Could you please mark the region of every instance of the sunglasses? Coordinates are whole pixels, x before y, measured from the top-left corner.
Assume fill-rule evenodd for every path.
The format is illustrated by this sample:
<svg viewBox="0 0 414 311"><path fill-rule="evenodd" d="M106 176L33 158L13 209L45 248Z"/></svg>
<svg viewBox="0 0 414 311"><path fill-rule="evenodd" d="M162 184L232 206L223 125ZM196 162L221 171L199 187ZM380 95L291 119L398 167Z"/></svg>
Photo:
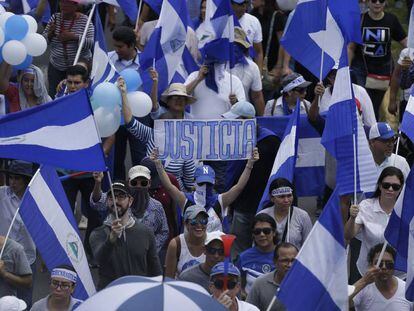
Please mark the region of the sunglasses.
<svg viewBox="0 0 414 311"><path fill-rule="evenodd" d="M193 219L189 220L189 224L192 226L201 225L205 225L203 226L207 225L208 221L207 217L202 219Z"/></svg>
<svg viewBox="0 0 414 311"><path fill-rule="evenodd" d="M215 279L217 280L213 281L213 284L216 289L222 290L224 287L224 280L220 279ZM228 280L227 283L227 289L231 290L235 288L238 282L236 281Z"/></svg>
<svg viewBox="0 0 414 311"><path fill-rule="evenodd" d="M273 230L272 228L257 228L253 230L253 234L255 235L259 235L263 232L266 235L272 234Z"/></svg>
<svg viewBox="0 0 414 311"><path fill-rule="evenodd" d="M382 183L381 184L382 188L389 190L390 190L391 187L393 191L399 191L401 189L401 185L399 184L384 182Z"/></svg>
<svg viewBox="0 0 414 311"><path fill-rule="evenodd" d="M63 290L69 290L67 289L71 288L72 284L70 283L66 283L53 280L52 279L51 283L50 283L52 287L56 289L60 287Z"/></svg>
<svg viewBox="0 0 414 311"><path fill-rule="evenodd" d="M216 248L208 246L206 246L206 252L212 255L217 254L221 256L225 255L224 254L224 249L222 248Z"/></svg>
<svg viewBox="0 0 414 311"><path fill-rule="evenodd" d="M385 3L386 0L371 0L372 3L378 3L379 2L381 4Z"/></svg>
<svg viewBox="0 0 414 311"><path fill-rule="evenodd" d="M389 270L393 270L394 268L394 262L390 261L381 261L379 266L380 268L384 267Z"/></svg>
<svg viewBox="0 0 414 311"><path fill-rule="evenodd" d="M142 180L134 179L130 181L130 186L135 187L137 187L139 185L142 187L147 187L149 183L149 181L147 180Z"/></svg>

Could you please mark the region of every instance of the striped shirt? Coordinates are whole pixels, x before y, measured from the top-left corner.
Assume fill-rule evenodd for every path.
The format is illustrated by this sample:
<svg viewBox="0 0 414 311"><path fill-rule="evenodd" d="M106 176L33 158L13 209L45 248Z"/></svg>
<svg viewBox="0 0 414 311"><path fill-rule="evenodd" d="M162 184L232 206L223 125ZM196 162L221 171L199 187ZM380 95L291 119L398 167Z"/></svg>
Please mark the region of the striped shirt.
<svg viewBox="0 0 414 311"><path fill-rule="evenodd" d="M46 39L50 48L50 63L57 69L61 71L66 71L68 67L73 65L79 44L88 19L86 15L79 13L76 20L62 20L62 16L61 13L55 13L50 19L46 27L43 32L43 35ZM84 45L81 52L80 57L90 59L92 56L91 50L94 44L94 25L91 23L88 28ZM75 33L79 38L77 41L67 41L66 44L58 39L62 29L62 21L63 23L63 29L69 32ZM48 34L49 28L54 23L55 25L55 30L53 35L49 41Z"/></svg>
<svg viewBox="0 0 414 311"><path fill-rule="evenodd" d="M143 217L137 220L145 225L153 231L155 238L157 251L159 252L168 240L169 234L169 230L166 215L163 208L162 204L158 201L150 197L145 211ZM91 193L90 200L90 204L91 208L97 211L102 215L104 213L108 213L106 202L107 198L107 193L102 192L100 199L96 202L93 201Z"/></svg>
<svg viewBox="0 0 414 311"><path fill-rule="evenodd" d="M177 179L179 183L181 191L185 191L185 189L191 189L194 183L195 163L193 160L171 160L165 168L166 172L173 174ZM126 126L127 130L137 139L148 146L147 147L146 153L148 157L155 147L154 136L154 130L151 128L141 123L135 119L132 119Z"/></svg>

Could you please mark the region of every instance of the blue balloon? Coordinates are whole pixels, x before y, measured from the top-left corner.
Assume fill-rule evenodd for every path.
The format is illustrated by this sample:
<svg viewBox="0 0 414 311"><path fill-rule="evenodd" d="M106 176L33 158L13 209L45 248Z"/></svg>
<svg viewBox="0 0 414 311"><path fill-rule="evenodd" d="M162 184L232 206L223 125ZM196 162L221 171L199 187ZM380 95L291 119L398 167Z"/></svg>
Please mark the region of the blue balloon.
<svg viewBox="0 0 414 311"><path fill-rule="evenodd" d="M135 91L142 85L142 81L140 76L138 72L135 70L131 69L127 68L129 69L124 69L124 70L120 72L120 74L124 79L126 84L127 92L130 92Z"/></svg>
<svg viewBox="0 0 414 311"><path fill-rule="evenodd" d="M32 61L33 61L33 57L29 55L28 54L26 58L21 64L14 66L15 69L20 70L24 69L31 65Z"/></svg>
<svg viewBox="0 0 414 311"><path fill-rule="evenodd" d="M28 32L29 27L27 22L22 16L18 15L14 15L10 17L6 20L5 27L5 36L6 38L10 38L16 40L21 40L25 37Z"/></svg>
<svg viewBox="0 0 414 311"><path fill-rule="evenodd" d="M114 111L116 106L122 106L122 99L121 94L118 88L112 83L106 82L101 83L94 89L92 97L93 107L102 107L110 112Z"/></svg>

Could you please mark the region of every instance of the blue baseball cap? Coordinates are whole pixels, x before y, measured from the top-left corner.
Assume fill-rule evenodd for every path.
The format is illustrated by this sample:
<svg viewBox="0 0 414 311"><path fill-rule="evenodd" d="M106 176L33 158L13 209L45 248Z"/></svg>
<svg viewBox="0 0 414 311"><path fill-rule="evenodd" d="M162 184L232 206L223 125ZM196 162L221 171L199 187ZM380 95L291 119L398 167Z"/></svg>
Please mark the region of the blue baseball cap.
<svg viewBox="0 0 414 311"><path fill-rule="evenodd" d="M202 183L206 183L215 184L215 172L212 167L211 167L207 165L202 165L204 166L198 166L195 171L194 175L196 183L198 184Z"/></svg>
<svg viewBox="0 0 414 311"><path fill-rule="evenodd" d="M230 1L238 4L242 4L248 1L246 0L232 0Z"/></svg>
<svg viewBox="0 0 414 311"><path fill-rule="evenodd" d="M211 269L210 276L211 279L213 276L220 275L224 274L224 262L221 262L217 264ZM228 272L227 270L228 275L232 275L238 277L241 275L239 270L234 264L230 263L228 265Z"/></svg>
<svg viewBox="0 0 414 311"><path fill-rule="evenodd" d="M369 135L369 139L385 139L383 140L389 139L395 137L395 133L388 123L382 122L378 122L370 128Z"/></svg>

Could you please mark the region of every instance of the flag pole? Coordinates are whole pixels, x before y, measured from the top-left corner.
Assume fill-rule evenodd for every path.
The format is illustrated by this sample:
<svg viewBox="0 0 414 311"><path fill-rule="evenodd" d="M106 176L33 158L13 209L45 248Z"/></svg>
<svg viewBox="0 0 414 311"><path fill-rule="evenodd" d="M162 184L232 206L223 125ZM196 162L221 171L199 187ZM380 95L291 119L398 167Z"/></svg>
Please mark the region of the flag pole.
<svg viewBox="0 0 414 311"><path fill-rule="evenodd" d="M375 267L378 268L379 268L381 262L385 252L387 245L388 247L388 243L385 239L385 241L382 248L376 264Z"/></svg>
<svg viewBox="0 0 414 311"><path fill-rule="evenodd" d="M82 48L86 39L87 32L96 7L96 3L94 3L89 13L88 19L80 41L79 45L74 61L73 65L74 65L78 62Z"/></svg>
<svg viewBox="0 0 414 311"><path fill-rule="evenodd" d="M353 146L354 168L354 203L356 206L357 202L357 162L356 145L356 134L354 131L353 136ZM357 117L358 119L358 116ZM357 121L358 123L358 120Z"/></svg>
<svg viewBox="0 0 414 311"><path fill-rule="evenodd" d="M137 32L138 32L139 28L139 23L140 17L142 6L143 0L140 0L139 7L138 5L138 10L136 22L134 31Z"/></svg>
<svg viewBox="0 0 414 311"><path fill-rule="evenodd" d="M114 193L114 191L111 178L108 168L107 171L106 171L110 187L111 194L113 199L112 202L113 200L115 215L116 219L119 219L118 214L116 203L116 199Z"/></svg>
<svg viewBox="0 0 414 311"><path fill-rule="evenodd" d="M288 214L287 218L288 216L287 223L287 227L286 242L290 243L290 221L291 211L292 207L290 206L288 210Z"/></svg>
<svg viewBox="0 0 414 311"><path fill-rule="evenodd" d="M16 219L20 209L20 206L19 206L16 211L12 219L11 223L9 227L2 246L0 253L0 259L1 261L4 252L5 246L9 237L10 233ZM40 168L39 168L32 178L27 187L25 191L25 194L27 190L31 185L33 181L36 176L40 171Z"/></svg>
<svg viewBox="0 0 414 311"><path fill-rule="evenodd" d="M270 311L274 304L276 300L276 295L274 295L266 310L266 311Z"/></svg>
<svg viewBox="0 0 414 311"><path fill-rule="evenodd" d="M401 136L401 132L402 134L401 130L399 130L398 135L396 146L395 155L398 155L399 148ZM393 167L394 165L395 167L395 162L397 157L394 157Z"/></svg>

